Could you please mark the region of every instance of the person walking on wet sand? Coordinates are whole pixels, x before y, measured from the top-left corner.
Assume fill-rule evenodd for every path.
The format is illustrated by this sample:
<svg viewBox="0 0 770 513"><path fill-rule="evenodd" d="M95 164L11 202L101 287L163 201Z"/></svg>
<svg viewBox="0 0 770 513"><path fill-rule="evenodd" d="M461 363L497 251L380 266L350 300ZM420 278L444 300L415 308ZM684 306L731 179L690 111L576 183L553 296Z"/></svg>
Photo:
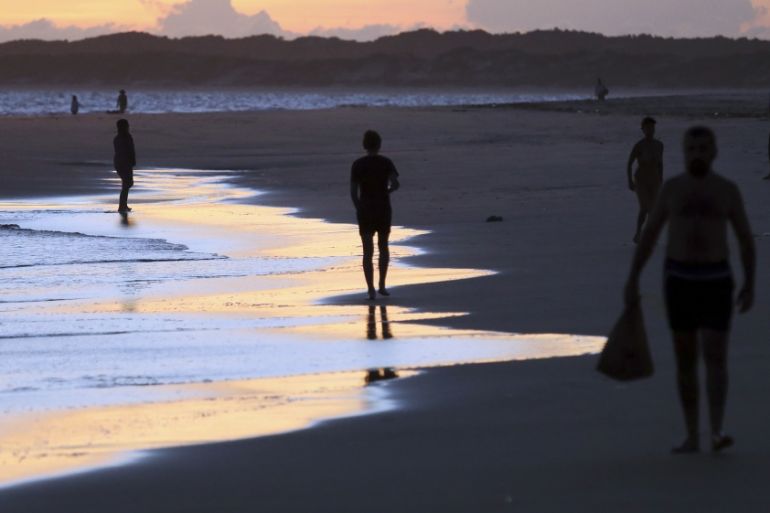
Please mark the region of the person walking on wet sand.
<svg viewBox="0 0 770 513"><path fill-rule="evenodd" d="M628 159L627 170L628 186L630 190L636 192L639 204L639 210L637 218L636 229L633 239L634 243L638 242L645 222L649 213L652 209L662 182L663 174L663 160L664 144L655 138L656 120L650 117L645 117L642 122L641 127L645 137L635 144ZM633 174L633 166L636 161L638 165L637 170Z"/></svg>
<svg viewBox="0 0 770 513"><path fill-rule="evenodd" d="M123 114L127 111L128 107L128 100L127 96L126 91L121 89L119 92L119 95L117 99L117 113Z"/></svg>
<svg viewBox="0 0 770 513"><path fill-rule="evenodd" d="M128 195L130 188L134 185L133 176L133 169L136 164L136 159L134 143L133 139L129 131L129 122L125 119L121 119L117 121L117 134L114 138L113 142L114 150L114 166L121 180L121 188L118 212L122 214L126 214L131 211L127 203Z"/></svg>
<svg viewBox="0 0 770 513"><path fill-rule="evenodd" d="M368 298L373 301L378 293L386 297L390 295L386 288L386 279L389 262L389 250L388 241L391 228L392 210L389 196L400 187L398 179L399 173L391 160L379 154L381 146L381 137L377 132L370 130L364 134L363 146L368 154L354 162L351 169L350 190L351 197L356 210L359 232L363 247L363 269L368 290ZM375 290L373 265L374 243L373 238L377 233L379 256L379 287Z"/></svg>
<svg viewBox="0 0 770 513"><path fill-rule="evenodd" d="M717 155L716 137L707 127L693 127L686 132L684 143L686 172L666 182L637 247L625 291L625 300L630 306L639 300L639 277L665 224L669 224L664 283L666 306L676 356L679 393L687 429L687 439L672 451L677 454L699 452L699 391L697 361L700 345L706 365L706 388L710 413L711 447L716 452L733 445L733 439L722 431L728 384L727 349L733 306L733 280L728 258L727 226L732 226L739 242L744 281L736 301L742 313L751 309L754 297L755 251L753 237L740 192L736 184L712 171L712 164Z"/></svg>
<svg viewBox="0 0 770 513"><path fill-rule="evenodd" d="M609 89L605 86L601 79L602 78L598 78L595 87L595 96L599 102L604 102L609 93Z"/></svg>

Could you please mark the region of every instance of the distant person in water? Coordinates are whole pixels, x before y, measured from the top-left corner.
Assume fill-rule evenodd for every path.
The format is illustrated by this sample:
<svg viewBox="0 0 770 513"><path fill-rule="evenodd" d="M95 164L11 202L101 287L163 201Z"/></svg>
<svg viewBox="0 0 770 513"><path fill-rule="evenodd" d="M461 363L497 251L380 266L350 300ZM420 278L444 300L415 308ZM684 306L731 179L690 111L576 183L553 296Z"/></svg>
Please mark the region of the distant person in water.
<svg viewBox="0 0 770 513"><path fill-rule="evenodd" d="M121 114L125 113L128 108L128 100L127 96L126 91L121 89L119 92L119 95L117 99L117 112Z"/></svg>
<svg viewBox="0 0 770 513"><path fill-rule="evenodd" d="M78 98L76 95L72 95L71 101L71 105L70 109L72 115L76 115L79 113L80 105Z"/></svg>
<svg viewBox="0 0 770 513"><path fill-rule="evenodd" d="M398 179L399 174L391 160L379 154L381 146L381 137L377 132L370 130L364 134L363 145L367 155L356 160L352 165L350 185L351 198L356 209L359 232L363 247L363 269L368 290L368 298L373 301L377 295L390 296L385 285L389 262L389 250L388 241L391 229L392 211L389 195L400 187ZM373 264L374 244L373 240L376 233L378 239L379 259L379 286L375 290Z"/></svg>
<svg viewBox="0 0 770 513"><path fill-rule="evenodd" d="M136 164L136 160L134 142L129 130L129 122L125 119L120 119L117 123L117 134L113 140L114 150L114 166L121 180L121 191L119 199L119 213L125 214L131 211L127 203L128 195L130 188L134 185L133 176L133 170Z"/></svg>
<svg viewBox="0 0 770 513"><path fill-rule="evenodd" d="M605 86L600 78L598 78L597 83L595 87L595 95L598 101L602 101L606 101L605 100L609 93L609 89Z"/></svg>
<svg viewBox="0 0 770 513"><path fill-rule="evenodd" d="M627 170L628 188L636 193L639 205L639 210L637 218L636 229L633 240L636 244L639 240L644 224L653 207L662 183L663 175L663 162L664 144L655 138L656 122L652 117L647 117L642 120L641 129L645 137L635 144L628 159ZM634 174L633 170L634 162L639 164Z"/></svg>
<svg viewBox="0 0 770 513"><path fill-rule="evenodd" d="M710 413L711 447L716 452L733 445L733 439L722 432L728 384L727 349L733 306L733 277L728 261L729 255L727 227L732 226L739 242L745 280L736 300L742 313L752 308L754 295L755 251L753 237L740 192L736 184L712 171L712 164L717 155L716 137L709 128L695 127L685 132L684 143L686 172L670 179L665 183L636 250L625 292L625 303L632 304L639 300L639 277L665 224L669 224L664 283L666 307L676 355L679 393L686 423L687 437L683 444L674 448L674 454L699 452L699 391L697 363L700 344L706 367L706 388Z"/></svg>

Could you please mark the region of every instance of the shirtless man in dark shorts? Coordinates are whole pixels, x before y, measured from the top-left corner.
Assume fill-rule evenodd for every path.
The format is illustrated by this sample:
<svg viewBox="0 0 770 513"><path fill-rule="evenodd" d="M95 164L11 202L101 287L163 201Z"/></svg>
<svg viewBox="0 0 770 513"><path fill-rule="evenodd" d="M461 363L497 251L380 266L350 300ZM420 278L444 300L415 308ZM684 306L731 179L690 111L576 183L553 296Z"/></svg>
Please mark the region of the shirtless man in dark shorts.
<svg viewBox="0 0 770 513"><path fill-rule="evenodd" d="M398 172L391 160L378 154L381 147L381 137L377 132L369 130L364 134L363 145L367 155L356 160L352 165L350 185L350 194L357 213L357 219L363 247L363 268L370 300L374 300L378 292L385 297L389 295L385 284L389 262L389 252L388 241L391 228L392 212L390 201L390 194L399 188ZM374 236L376 232L378 238L379 260L379 287L375 290L373 273Z"/></svg>
<svg viewBox="0 0 770 513"><path fill-rule="evenodd" d="M684 140L686 172L667 181L645 228L635 254L625 292L626 304L632 304L639 300L639 275L652 252L665 223L670 223L664 284L668 319L672 332L678 370L678 387L687 429L687 437L682 445L673 449L674 453L690 453L699 451L699 393L697 367L698 346L701 345L706 367L706 387L709 405L712 451L719 451L733 444L733 439L722 432L728 378L727 363L727 347L733 307L733 280L728 258L727 227L732 227L738 239L744 275L744 283L736 300L741 313L752 308L754 297L755 251L753 238L741 195L735 184L711 170L717 154L716 140L712 131L704 127L694 127L687 131Z"/></svg>
<svg viewBox="0 0 770 513"><path fill-rule="evenodd" d="M627 176L629 189L636 192L639 204L639 210L635 234L633 238L634 243L638 243L644 224L653 207L662 182L663 172L663 160L664 144L655 138L656 121L650 117L645 117L642 122L641 128L644 134L644 138L635 144L630 154L627 167ZM639 162L636 172L632 174L633 162Z"/></svg>

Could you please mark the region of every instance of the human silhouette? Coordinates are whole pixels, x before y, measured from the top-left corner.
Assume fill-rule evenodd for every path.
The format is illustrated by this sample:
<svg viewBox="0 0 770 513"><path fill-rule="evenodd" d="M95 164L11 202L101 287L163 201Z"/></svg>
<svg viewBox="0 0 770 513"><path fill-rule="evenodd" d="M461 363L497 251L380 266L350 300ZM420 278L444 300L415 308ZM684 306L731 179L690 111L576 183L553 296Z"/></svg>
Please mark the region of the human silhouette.
<svg viewBox="0 0 770 513"><path fill-rule="evenodd" d="M363 146L368 154L354 162L351 169L350 192L353 203L356 209L358 225L363 248L363 269L368 290L368 299L374 300L377 294L389 296L386 286L386 280L389 262L389 250L388 241L391 228L392 214L390 195L400 187L398 179L399 173L391 160L379 154L382 142L380 135L372 129L364 133ZM375 290L373 263L374 245L373 238L377 233L379 256L379 287Z"/></svg>
<svg viewBox="0 0 770 513"><path fill-rule="evenodd" d="M130 189L134 184L133 175L133 169L136 164L136 159L134 143L133 139L129 131L129 122L125 119L121 119L116 122L117 128L117 134L114 138L113 142L114 150L114 166L121 180L121 189L118 212L124 215L132 210L127 205L128 194Z"/></svg>
<svg viewBox="0 0 770 513"><path fill-rule="evenodd" d="M739 189L733 182L715 173L711 167L717 155L716 137L708 127L693 127L686 132L684 139L686 172L672 178L665 183L636 250L625 290L625 303L632 304L639 300L639 277L665 224L669 225L664 279L666 307L676 355L679 392L687 429L687 439L672 451L677 454L699 452L699 392L697 366L698 347L702 348L706 369L706 388L709 406L712 450L716 452L733 445L733 439L722 432L728 380L727 361L727 346L733 306L733 280L728 258L727 226L732 226L739 242L744 278L737 302L742 313L752 308L754 297L755 251L752 233Z"/></svg>
<svg viewBox="0 0 770 513"><path fill-rule="evenodd" d="M636 229L633 239L634 243L638 242L643 227L649 213L652 209L662 183L663 175L663 160L664 144L655 138L656 120L650 117L645 117L642 121L641 128L645 137L635 144L629 156L627 167L628 188L636 193L639 205L639 210L637 218ZM635 173L632 173L635 161L638 165Z"/></svg>
<svg viewBox="0 0 770 513"><path fill-rule="evenodd" d="M127 111L128 107L128 98L125 90L121 89L119 92L119 95L117 99L117 113L123 114Z"/></svg>
<svg viewBox="0 0 770 513"><path fill-rule="evenodd" d="M609 90L604 84L599 77L595 86L595 96L599 101L604 102L609 93Z"/></svg>
<svg viewBox="0 0 770 513"><path fill-rule="evenodd" d="M78 98L76 95L72 95L71 100L70 110L72 115L77 115L81 106L79 102Z"/></svg>

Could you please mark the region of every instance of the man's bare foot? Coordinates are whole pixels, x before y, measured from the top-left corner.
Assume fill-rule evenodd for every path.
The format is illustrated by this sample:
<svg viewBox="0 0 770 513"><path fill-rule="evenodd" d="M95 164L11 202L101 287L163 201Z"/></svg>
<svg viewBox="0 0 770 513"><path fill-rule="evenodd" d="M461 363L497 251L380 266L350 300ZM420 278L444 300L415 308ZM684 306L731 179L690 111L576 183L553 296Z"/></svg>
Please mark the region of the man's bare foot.
<svg viewBox="0 0 770 513"><path fill-rule="evenodd" d="M374 288L368 290L368 299L371 300L375 300L376 298L376 292Z"/></svg>
<svg viewBox="0 0 770 513"><path fill-rule="evenodd" d="M378 290L378 293L383 296L390 296L390 294L388 290L384 287L380 287Z"/></svg>
<svg viewBox="0 0 770 513"><path fill-rule="evenodd" d="M133 210L129 207L124 207L126 208L119 208L118 213L128 213L132 211Z"/></svg>
<svg viewBox="0 0 770 513"><path fill-rule="evenodd" d="M712 435L712 452L719 452L724 449L728 448L734 445L734 439L728 435L716 434L718 435Z"/></svg>
<svg viewBox="0 0 770 513"><path fill-rule="evenodd" d="M692 438L688 438L679 446L672 448L671 453L678 455L688 454L692 454L700 452L700 448L698 440Z"/></svg>

